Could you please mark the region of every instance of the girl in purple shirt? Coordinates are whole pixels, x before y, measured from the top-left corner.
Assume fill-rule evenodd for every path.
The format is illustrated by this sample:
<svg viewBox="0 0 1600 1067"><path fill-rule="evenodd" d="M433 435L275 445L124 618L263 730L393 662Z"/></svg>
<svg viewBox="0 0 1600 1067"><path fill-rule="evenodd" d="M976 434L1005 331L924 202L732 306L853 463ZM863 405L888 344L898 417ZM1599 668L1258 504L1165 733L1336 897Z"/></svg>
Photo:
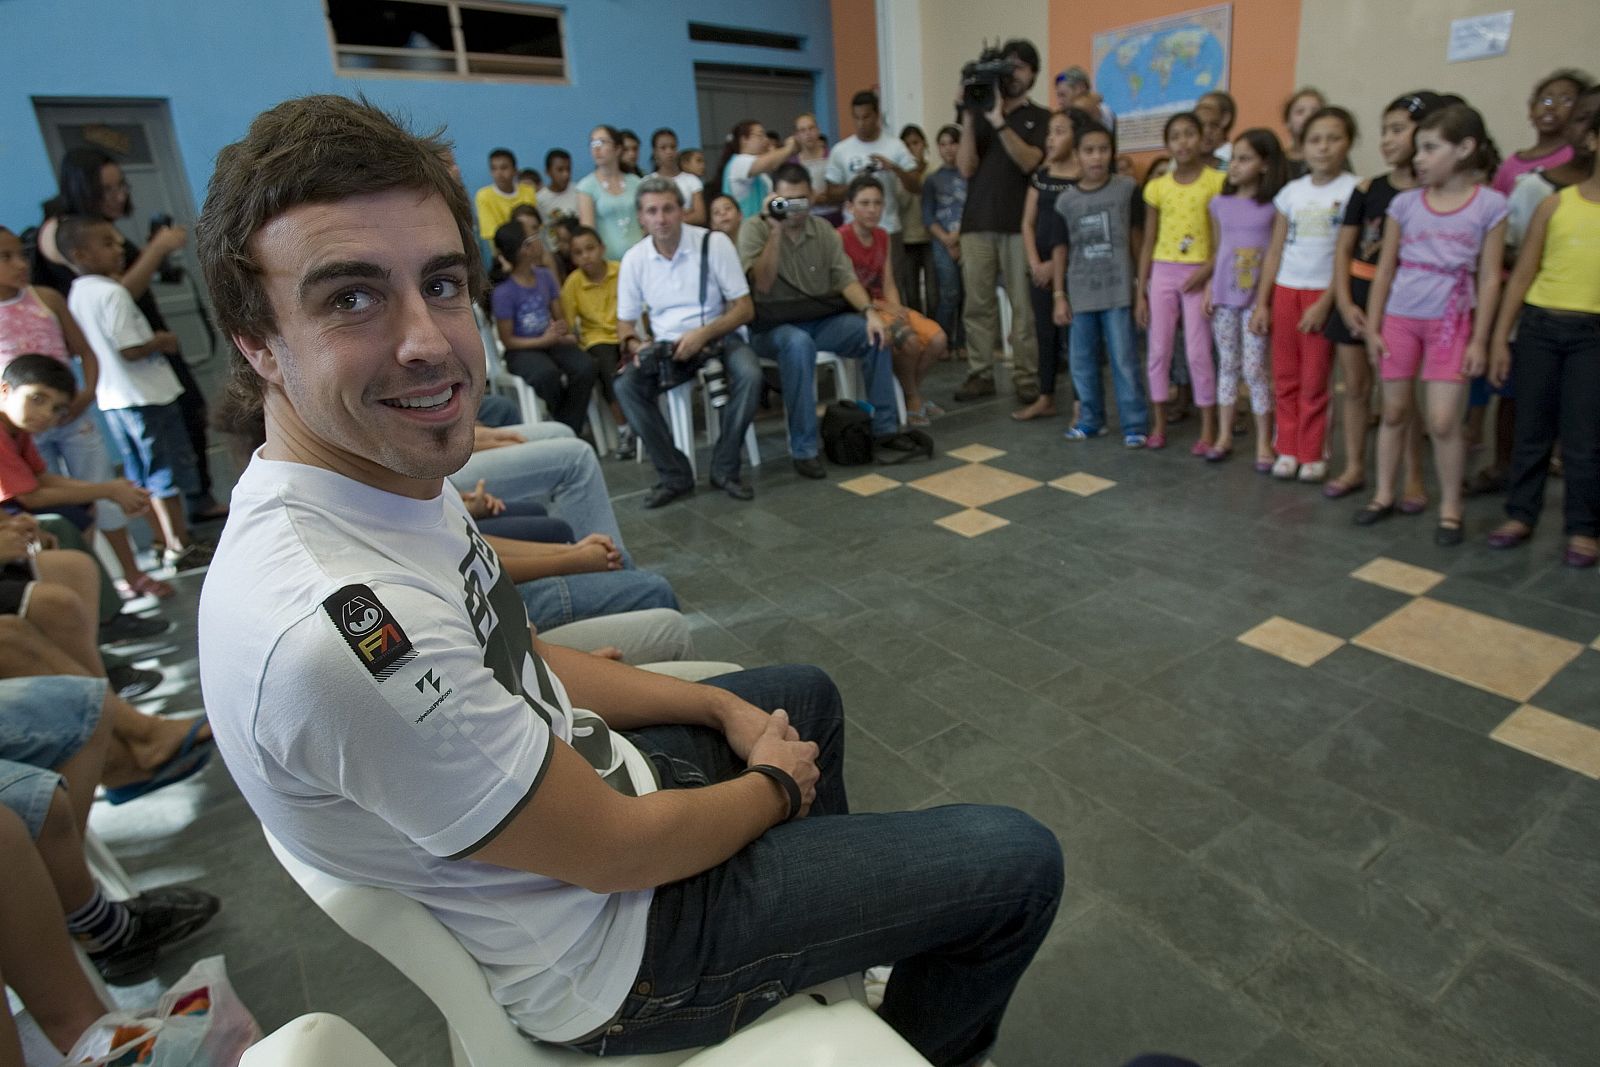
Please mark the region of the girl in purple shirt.
<svg viewBox="0 0 1600 1067"><path fill-rule="evenodd" d="M1219 408L1217 440L1204 456L1210 462L1222 461L1231 453L1234 420L1241 370L1248 389L1256 430L1256 471L1269 472L1274 462L1271 434L1272 393L1267 336L1249 331L1248 321L1263 275L1262 270L1275 216L1273 199L1287 180L1287 161L1276 135L1263 127L1245 131L1234 141L1223 192L1208 203L1215 253L1211 267L1212 279L1204 300L1204 311L1210 317L1218 360L1217 401Z"/></svg>
<svg viewBox="0 0 1600 1067"><path fill-rule="evenodd" d="M1498 157L1478 112L1461 103L1430 113L1418 124L1413 165L1419 187L1398 194L1390 204L1378 269L1368 301L1366 343L1383 381L1383 419L1378 442L1377 495L1354 517L1357 525L1372 525L1394 513L1397 476L1406 426L1412 414L1415 377L1425 382L1426 417L1441 489L1440 519L1434 540L1441 546L1455 546L1462 541L1462 487L1465 452L1461 427L1469 379L1485 371L1487 339L1500 286L1507 207L1506 197L1478 183L1477 175L1492 173Z"/></svg>

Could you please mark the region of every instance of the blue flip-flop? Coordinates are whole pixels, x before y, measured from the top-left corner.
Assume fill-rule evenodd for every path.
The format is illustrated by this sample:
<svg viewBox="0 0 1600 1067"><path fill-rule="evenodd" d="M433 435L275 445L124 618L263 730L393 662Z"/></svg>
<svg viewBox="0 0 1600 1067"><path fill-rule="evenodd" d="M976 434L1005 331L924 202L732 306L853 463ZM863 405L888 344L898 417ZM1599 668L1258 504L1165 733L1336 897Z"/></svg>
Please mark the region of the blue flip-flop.
<svg viewBox="0 0 1600 1067"><path fill-rule="evenodd" d="M185 735L176 753L165 762L146 780L121 787L104 790L103 796L111 805L120 805L191 777L205 767L213 751L209 746L210 739L198 739L198 733L207 723L206 716L199 716Z"/></svg>

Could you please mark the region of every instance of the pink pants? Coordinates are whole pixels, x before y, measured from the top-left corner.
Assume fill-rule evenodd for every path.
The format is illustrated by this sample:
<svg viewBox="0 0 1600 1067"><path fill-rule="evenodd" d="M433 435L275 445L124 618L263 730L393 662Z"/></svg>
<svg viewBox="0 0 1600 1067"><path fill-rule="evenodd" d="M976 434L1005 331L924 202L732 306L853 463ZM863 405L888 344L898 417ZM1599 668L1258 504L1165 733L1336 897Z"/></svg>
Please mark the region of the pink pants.
<svg viewBox="0 0 1600 1067"><path fill-rule="evenodd" d="M1212 357L1211 326L1203 312L1204 286L1184 294L1182 284L1200 269L1201 265L1156 261L1152 264L1148 298L1150 313L1147 362L1152 402L1163 402L1169 398L1169 382L1175 334L1181 306L1187 361L1195 404L1203 408L1216 404L1216 380Z"/></svg>
<svg viewBox="0 0 1600 1067"><path fill-rule="evenodd" d="M1276 453L1291 456L1303 464L1324 460L1333 346L1320 330L1312 333L1299 333L1298 326L1304 312L1322 296L1323 291L1293 289L1275 285L1272 292L1271 315L1271 353L1277 412Z"/></svg>

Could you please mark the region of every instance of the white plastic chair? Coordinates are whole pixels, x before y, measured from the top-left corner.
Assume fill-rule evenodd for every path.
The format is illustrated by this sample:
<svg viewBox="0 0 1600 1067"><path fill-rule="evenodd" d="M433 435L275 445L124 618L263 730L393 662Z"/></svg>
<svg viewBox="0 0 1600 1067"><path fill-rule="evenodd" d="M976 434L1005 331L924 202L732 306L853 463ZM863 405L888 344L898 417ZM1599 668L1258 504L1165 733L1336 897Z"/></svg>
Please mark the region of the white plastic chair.
<svg viewBox="0 0 1600 1067"><path fill-rule="evenodd" d="M324 1013L310 1013L292 1020L244 1052L239 1067L395 1067L394 1063L359 1030L340 1016Z"/></svg>
<svg viewBox="0 0 1600 1067"><path fill-rule="evenodd" d="M263 827L267 843L282 866L320 908L350 936L374 949L410 980L438 1007L449 1028L453 1067L579 1067L592 1064L592 1057L557 1046L535 1042L519 1032L491 993L480 967L449 930L419 903L392 890L356 885L323 873L296 859ZM764 1033L777 1016L815 1004L811 992L834 1004L853 999L864 1004L864 989L860 975L830 982L790 998L749 1029ZM694 1050L653 1055L606 1058L620 1067L675 1067L688 1061ZM747 1038L747 1063L771 1063L778 1048L755 1037ZM848 1014L834 1049L852 1047L862 1027L860 1018ZM629 751L628 772L636 781L650 774L642 755ZM842 1061L834 1057L791 1061L824 1067ZM816 1032L806 1039L821 1050L824 1035ZM870 1015L870 1023L887 1032L889 1027ZM784 1030L781 1039L794 1041L792 1032ZM714 1063L729 1066L739 1060L720 1060Z"/></svg>
<svg viewBox="0 0 1600 1067"><path fill-rule="evenodd" d="M682 1067L820 1067L911 1067L927 1063L902 1039L861 1004L851 1001L827 1006L808 1002L742 1031L721 1044L682 1061ZM239 1067L394 1067L393 1062L353 1025L337 1015L313 1013L294 1019L244 1053Z"/></svg>
<svg viewBox="0 0 1600 1067"><path fill-rule="evenodd" d="M504 362L505 349L493 324L475 307L474 312L485 351L487 391L493 395L505 396L517 403L523 423L536 424L549 417L542 401L527 381L507 369ZM605 454L615 448L617 439L609 412L596 386L589 399L587 417L596 446Z"/></svg>
<svg viewBox="0 0 1600 1067"><path fill-rule="evenodd" d="M674 446L687 457L692 473L697 479L696 439L692 406L693 391L697 384L703 386L703 378L698 376L660 395L659 403L663 406ZM714 445L720 434L720 418L702 387L707 428L708 444ZM760 466L760 455L753 423L746 430L745 445L751 467ZM636 452L636 464L642 464L646 459L642 445Z"/></svg>
<svg viewBox="0 0 1600 1067"><path fill-rule="evenodd" d="M1012 333L1012 314L1010 297L1003 285L998 285L997 290L998 315L1003 351L1008 357L1013 354Z"/></svg>

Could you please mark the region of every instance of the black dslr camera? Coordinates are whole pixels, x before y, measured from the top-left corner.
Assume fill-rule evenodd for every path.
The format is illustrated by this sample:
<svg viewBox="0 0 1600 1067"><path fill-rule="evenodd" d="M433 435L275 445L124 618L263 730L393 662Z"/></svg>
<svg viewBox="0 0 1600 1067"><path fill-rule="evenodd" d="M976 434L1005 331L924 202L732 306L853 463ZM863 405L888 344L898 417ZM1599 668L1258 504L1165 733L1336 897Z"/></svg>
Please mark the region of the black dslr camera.
<svg viewBox="0 0 1600 1067"><path fill-rule="evenodd" d="M184 267L170 255L162 260L157 272L160 282L167 284L180 284L185 277ZM169 213L158 213L151 216L149 234L152 238L159 230L172 226L175 222Z"/></svg>
<svg viewBox="0 0 1600 1067"><path fill-rule="evenodd" d="M978 114L990 112L998 100L1002 98L1004 85L1015 72L1016 62L1001 52L998 45L985 47L977 60L963 65L962 75L963 107Z"/></svg>
<svg viewBox="0 0 1600 1067"><path fill-rule="evenodd" d="M707 396L712 406L719 409L727 405L730 397L728 380L725 367L720 358L721 346L715 343L707 346L692 360L679 361L674 358L675 343L671 341L656 341L640 347L637 353L639 374L657 381L659 390L665 392L694 379L697 374L703 376Z"/></svg>

